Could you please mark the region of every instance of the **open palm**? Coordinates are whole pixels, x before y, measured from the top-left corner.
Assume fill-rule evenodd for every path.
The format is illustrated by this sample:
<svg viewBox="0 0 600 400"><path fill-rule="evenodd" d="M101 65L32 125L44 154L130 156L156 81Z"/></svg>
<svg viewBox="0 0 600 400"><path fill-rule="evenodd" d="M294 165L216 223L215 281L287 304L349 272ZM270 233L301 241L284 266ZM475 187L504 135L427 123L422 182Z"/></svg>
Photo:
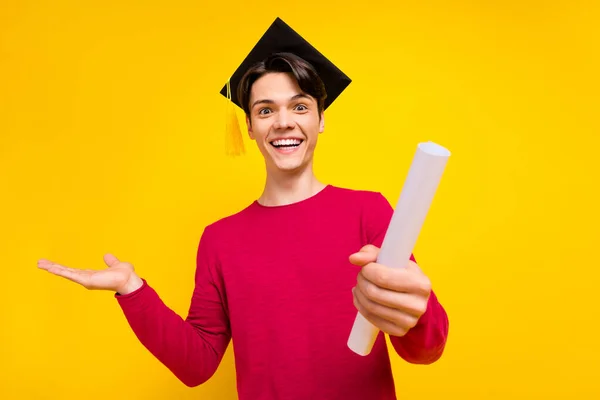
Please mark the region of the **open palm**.
<svg viewBox="0 0 600 400"><path fill-rule="evenodd" d="M60 276L77 283L90 290L110 290L124 294L134 290L141 285L141 279L135 274L133 266L129 263L119 261L113 254L108 254L104 256L104 261L109 268L102 270L80 269L70 268L44 259L38 260L38 267L47 271L55 275Z"/></svg>

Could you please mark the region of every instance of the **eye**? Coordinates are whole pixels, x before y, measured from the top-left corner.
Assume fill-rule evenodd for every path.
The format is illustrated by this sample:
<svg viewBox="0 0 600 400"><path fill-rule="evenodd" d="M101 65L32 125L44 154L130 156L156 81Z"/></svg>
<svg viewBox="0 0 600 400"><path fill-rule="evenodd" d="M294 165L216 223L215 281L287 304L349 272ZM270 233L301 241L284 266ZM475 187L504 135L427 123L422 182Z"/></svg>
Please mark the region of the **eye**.
<svg viewBox="0 0 600 400"><path fill-rule="evenodd" d="M300 104L296 106L295 109L299 111L304 111L308 110L308 106L307 108L304 104Z"/></svg>
<svg viewBox="0 0 600 400"><path fill-rule="evenodd" d="M265 115L269 112L272 111L268 108L263 108L261 109L260 109L258 113L260 114L258 115Z"/></svg>

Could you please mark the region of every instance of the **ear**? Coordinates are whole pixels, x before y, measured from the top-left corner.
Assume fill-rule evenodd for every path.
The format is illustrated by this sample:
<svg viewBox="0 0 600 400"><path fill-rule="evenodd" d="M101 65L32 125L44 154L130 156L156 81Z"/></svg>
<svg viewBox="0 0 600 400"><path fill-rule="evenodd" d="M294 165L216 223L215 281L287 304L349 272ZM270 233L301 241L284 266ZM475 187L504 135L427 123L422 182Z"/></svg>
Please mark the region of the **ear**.
<svg viewBox="0 0 600 400"><path fill-rule="evenodd" d="M251 121L249 116L247 115L245 119L246 121L247 128L249 136L251 140L254 140L254 137L252 129Z"/></svg>
<svg viewBox="0 0 600 400"><path fill-rule="evenodd" d="M322 133L324 130L324 122L325 124L324 112L321 112L320 119L320 126L319 133Z"/></svg>

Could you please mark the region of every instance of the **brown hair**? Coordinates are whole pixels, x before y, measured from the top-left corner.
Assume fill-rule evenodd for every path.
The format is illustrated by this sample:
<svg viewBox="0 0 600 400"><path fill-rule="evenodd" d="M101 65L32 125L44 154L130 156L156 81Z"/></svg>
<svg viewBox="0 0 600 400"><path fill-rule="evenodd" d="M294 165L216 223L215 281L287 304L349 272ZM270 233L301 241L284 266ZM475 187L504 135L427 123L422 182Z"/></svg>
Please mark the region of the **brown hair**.
<svg viewBox="0 0 600 400"><path fill-rule="evenodd" d="M327 96L324 84L322 80L312 65L303 59L291 53L276 53L251 67L244 75L241 80L237 89L238 99L246 115L250 114L249 106L251 89L254 82L267 73L276 72L283 72L293 74L300 88L304 93L309 95L316 99L318 106L319 115L324 109L324 102Z"/></svg>

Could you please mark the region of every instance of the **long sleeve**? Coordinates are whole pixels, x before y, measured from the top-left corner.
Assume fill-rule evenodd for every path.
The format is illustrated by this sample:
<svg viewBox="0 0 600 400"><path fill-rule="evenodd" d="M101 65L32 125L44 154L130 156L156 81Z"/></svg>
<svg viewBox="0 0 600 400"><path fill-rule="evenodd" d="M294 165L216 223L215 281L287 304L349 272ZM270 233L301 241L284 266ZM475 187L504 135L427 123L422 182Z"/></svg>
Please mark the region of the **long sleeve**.
<svg viewBox="0 0 600 400"><path fill-rule="evenodd" d="M426 311L413 328L402 337L390 336L390 341L397 354L407 362L415 364L429 364L438 360L442 355L446 344L449 328L449 322L447 314L433 290L429 298ZM375 197L363 214L363 225L366 231L366 239L368 243L381 247L394 210L382 194L376 193ZM411 254L411 260L416 262L415 256Z"/></svg>
<svg viewBox="0 0 600 400"><path fill-rule="evenodd" d="M205 230L198 247L194 290L188 315L185 320L167 307L152 287L144 280L143 286L136 291L126 295L115 295L132 330L143 345L181 381L189 387L197 386L207 381L217 370L231 338L230 328L223 300L223 290L215 276L217 259L211 250L210 237Z"/></svg>
<svg viewBox="0 0 600 400"><path fill-rule="evenodd" d="M430 364L438 360L442 355L445 348L449 327L448 317L444 309L438 300L434 292L432 290L428 303L427 311L421 316L416 326L411 329L406 335L399 337L390 335L390 341L397 354L407 362L415 364Z"/></svg>

